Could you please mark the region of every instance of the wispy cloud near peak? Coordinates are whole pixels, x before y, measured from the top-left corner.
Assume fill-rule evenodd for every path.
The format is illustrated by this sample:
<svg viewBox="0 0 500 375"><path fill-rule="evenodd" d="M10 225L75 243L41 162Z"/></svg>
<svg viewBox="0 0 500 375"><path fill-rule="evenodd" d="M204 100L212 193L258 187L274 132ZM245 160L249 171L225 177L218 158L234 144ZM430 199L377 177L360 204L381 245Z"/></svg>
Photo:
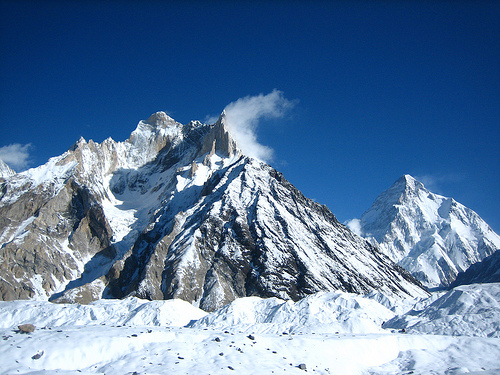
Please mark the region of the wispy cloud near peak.
<svg viewBox="0 0 500 375"><path fill-rule="evenodd" d="M360 236L363 236L362 228L361 227L361 223L360 219L355 218L346 222L345 224L351 231Z"/></svg>
<svg viewBox="0 0 500 375"><path fill-rule="evenodd" d="M239 99L231 103L225 107L226 119L226 123L232 135L235 139L242 152L247 155L263 161L267 161L271 160L273 153L272 149L259 143L257 139L256 132L260 120L264 119L281 118L296 105L296 101L291 101L285 98L281 91L275 89L270 93L265 95L261 94L254 96L247 96Z"/></svg>
<svg viewBox="0 0 500 375"><path fill-rule="evenodd" d="M442 194L442 185L450 184L459 183L465 179L465 175L457 174L447 173L449 174L437 175L438 174L432 175L428 174L424 175L416 176L415 179L423 183L426 188L431 191L437 194Z"/></svg>
<svg viewBox="0 0 500 375"><path fill-rule="evenodd" d="M13 169L19 171L27 168L29 164L29 151L32 146L31 144L27 144L23 145L16 143L1 147L0 148L0 158L3 161Z"/></svg>

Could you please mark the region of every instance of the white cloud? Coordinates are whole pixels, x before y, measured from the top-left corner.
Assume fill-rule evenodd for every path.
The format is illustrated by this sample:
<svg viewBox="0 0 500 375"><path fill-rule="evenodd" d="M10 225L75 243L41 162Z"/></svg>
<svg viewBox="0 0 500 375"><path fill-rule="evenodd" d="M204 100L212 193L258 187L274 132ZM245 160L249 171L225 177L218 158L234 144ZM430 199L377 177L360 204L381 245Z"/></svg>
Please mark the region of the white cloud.
<svg viewBox="0 0 500 375"><path fill-rule="evenodd" d="M241 98L227 105L225 109L227 124L231 133L242 152L248 156L264 161L268 161L272 158L273 150L269 147L260 144L257 140L256 132L260 119L266 119L279 118L284 116L296 103L285 98L281 91L275 89L267 95L262 94Z"/></svg>
<svg viewBox="0 0 500 375"><path fill-rule="evenodd" d="M414 178L424 184L424 186L430 190L436 190L440 180L441 179L434 176L428 175L421 175L423 176L418 176Z"/></svg>
<svg viewBox="0 0 500 375"><path fill-rule="evenodd" d="M21 170L26 169L29 163L29 149L31 148L31 144L27 144L23 145L16 143L1 147L0 148L0 158L8 165L13 169L17 170Z"/></svg>
<svg viewBox="0 0 500 375"><path fill-rule="evenodd" d="M360 236L364 235L363 234L361 227L361 224L360 219L355 218L351 220L350 220L345 223L350 230L356 234Z"/></svg>
<svg viewBox="0 0 500 375"><path fill-rule="evenodd" d="M415 179L423 183L426 188L431 191L437 194L442 194L441 190L441 185L446 184L454 183L458 183L464 180L464 176L459 174L453 174L449 174L441 175L428 175L416 176Z"/></svg>
<svg viewBox="0 0 500 375"><path fill-rule="evenodd" d="M207 115L204 120L204 123L207 124L213 124L218 121L219 116L209 115Z"/></svg>

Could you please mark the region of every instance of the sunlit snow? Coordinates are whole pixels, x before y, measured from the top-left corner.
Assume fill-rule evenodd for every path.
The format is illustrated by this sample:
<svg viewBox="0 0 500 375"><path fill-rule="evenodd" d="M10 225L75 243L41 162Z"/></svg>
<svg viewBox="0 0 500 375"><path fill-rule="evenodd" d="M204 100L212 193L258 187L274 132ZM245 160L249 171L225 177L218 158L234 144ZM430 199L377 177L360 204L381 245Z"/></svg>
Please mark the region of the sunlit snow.
<svg viewBox="0 0 500 375"><path fill-rule="evenodd" d="M121 300L100 300L88 305L72 305L54 304L44 301L22 301L0 302L0 374L220 374L228 373L249 374L302 374L306 372L321 374L489 374L500 374L500 283L457 287L448 293L441 292L419 302L398 300L375 293L365 296L340 292L318 293L297 302L249 297L238 299L218 310L209 314L181 300L147 301L131 297ZM28 323L36 325L35 332L27 334L20 333L16 326ZM398 306L407 306L408 313L397 316ZM459 320L461 329L457 332L452 323Z"/></svg>

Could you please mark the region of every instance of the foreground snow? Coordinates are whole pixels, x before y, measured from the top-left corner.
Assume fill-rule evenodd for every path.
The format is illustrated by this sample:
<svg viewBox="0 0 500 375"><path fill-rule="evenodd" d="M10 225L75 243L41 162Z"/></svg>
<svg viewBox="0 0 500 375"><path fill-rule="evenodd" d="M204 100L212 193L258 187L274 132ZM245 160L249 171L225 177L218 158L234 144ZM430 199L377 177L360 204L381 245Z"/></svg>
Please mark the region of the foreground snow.
<svg viewBox="0 0 500 375"><path fill-rule="evenodd" d="M89 305L61 305L40 301L0 302L0 374L7 374L172 374L218 374L222 373L261 374L281 373L300 374L304 371L325 374L459 374L467 373L500 374L500 344L498 323L500 315L500 283L459 287L447 293L435 294L427 300L414 303L394 300L388 297L374 294L365 297L347 293L318 293L295 303L278 299L242 298L210 314L204 312L181 300L147 301L131 298L123 300L102 300ZM38 328L31 334L17 333L17 325L30 322ZM408 313L403 314L396 307L406 304ZM453 321L460 321L461 331L457 331ZM392 324L393 328L381 329L383 322L385 327ZM433 329L445 335L431 334ZM404 333L394 327L406 328Z"/></svg>

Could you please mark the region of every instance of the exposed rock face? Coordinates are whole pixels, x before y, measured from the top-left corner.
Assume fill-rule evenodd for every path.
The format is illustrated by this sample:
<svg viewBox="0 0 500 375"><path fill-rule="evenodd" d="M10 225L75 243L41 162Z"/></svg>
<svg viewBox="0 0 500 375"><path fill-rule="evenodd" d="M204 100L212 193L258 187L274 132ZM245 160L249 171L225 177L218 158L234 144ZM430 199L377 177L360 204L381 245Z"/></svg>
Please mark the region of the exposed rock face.
<svg viewBox="0 0 500 375"><path fill-rule="evenodd" d="M150 299L181 298L211 311L239 297L253 295L297 299L321 290L338 290L363 293L376 289L395 294L422 295L426 293L412 277L366 241L356 236L336 220L328 209L306 198L276 171L267 165L244 156L227 130L224 113L213 126L197 122L181 125L160 111L139 124L128 140L118 143L109 138L100 144L81 139L66 153L35 169L9 177L0 186L0 299L36 298L86 303L99 298L133 295Z"/></svg>
<svg viewBox="0 0 500 375"><path fill-rule="evenodd" d="M100 206L90 192L71 178L55 196L51 196L53 186L47 186L47 190L37 189L24 193L16 203L0 207L0 216L7 219L3 221L2 247L0 251L0 267L2 274L0 281L0 293L2 300L25 299L36 297L45 297L70 280L76 279L78 275L92 258L102 256L112 259L114 252L110 242L112 232Z"/></svg>
<svg viewBox="0 0 500 375"><path fill-rule="evenodd" d="M409 271L427 287L446 287L454 280L459 272L465 271L468 267L490 255L500 247L500 237L475 212L452 199L435 194L426 189L423 184L406 174L399 179L386 191L379 196L370 209L361 216L361 230L366 237L374 239L380 249L394 261Z"/></svg>

